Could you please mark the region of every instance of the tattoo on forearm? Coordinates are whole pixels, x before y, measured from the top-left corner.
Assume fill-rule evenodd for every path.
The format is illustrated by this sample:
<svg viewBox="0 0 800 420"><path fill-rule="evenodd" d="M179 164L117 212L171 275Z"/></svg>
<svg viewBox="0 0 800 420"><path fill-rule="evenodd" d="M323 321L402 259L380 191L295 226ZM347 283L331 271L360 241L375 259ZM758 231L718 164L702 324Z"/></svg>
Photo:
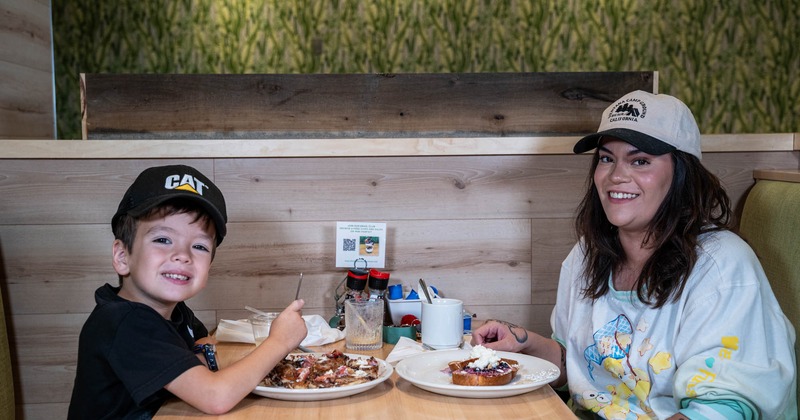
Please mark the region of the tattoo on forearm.
<svg viewBox="0 0 800 420"><path fill-rule="evenodd" d="M566 349L565 347L560 345L561 359L561 368L562 372L566 372Z"/></svg>
<svg viewBox="0 0 800 420"><path fill-rule="evenodd" d="M528 333L526 329L517 325L513 324L509 322L495 319L490 319L486 322L494 321L504 325L508 327L510 332L515 338L517 342L521 344L526 342L528 339ZM519 335L514 329L518 329L522 331Z"/></svg>

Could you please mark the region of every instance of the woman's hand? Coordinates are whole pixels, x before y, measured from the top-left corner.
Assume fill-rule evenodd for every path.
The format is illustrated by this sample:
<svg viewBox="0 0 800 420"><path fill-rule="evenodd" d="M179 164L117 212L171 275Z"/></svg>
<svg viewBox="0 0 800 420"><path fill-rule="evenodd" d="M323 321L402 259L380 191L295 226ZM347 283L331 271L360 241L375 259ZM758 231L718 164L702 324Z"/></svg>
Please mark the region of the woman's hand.
<svg viewBox="0 0 800 420"><path fill-rule="evenodd" d="M524 328L505 321L495 320L489 320L473 332L471 343L475 345L479 345L498 351L507 351L527 354L547 360L558 366L561 373L559 377L550 384L557 388L566 384L566 349L553 339L547 338L535 333L528 331Z"/></svg>
<svg viewBox="0 0 800 420"><path fill-rule="evenodd" d="M531 334L524 328L505 321L495 320L489 320L473 332L471 343L474 345L482 345L488 348L500 351L521 352L529 345L528 340Z"/></svg>

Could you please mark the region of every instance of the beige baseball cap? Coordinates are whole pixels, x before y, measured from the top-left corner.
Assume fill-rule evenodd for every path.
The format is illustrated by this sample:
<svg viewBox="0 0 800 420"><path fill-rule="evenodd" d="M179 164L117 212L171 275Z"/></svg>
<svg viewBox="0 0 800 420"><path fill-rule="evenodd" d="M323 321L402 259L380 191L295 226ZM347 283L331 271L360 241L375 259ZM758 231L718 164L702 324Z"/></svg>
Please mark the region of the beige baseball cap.
<svg viewBox="0 0 800 420"><path fill-rule="evenodd" d="M639 90L627 94L615 102L603 112L598 132L584 137L576 143L573 149L574 153L582 153L596 148L604 136L617 138L635 146L640 150L653 155L659 155L678 150L691 154L701 160L701 148L700 133L693 114L683 102L672 96L664 94L654 94Z"/></svg>

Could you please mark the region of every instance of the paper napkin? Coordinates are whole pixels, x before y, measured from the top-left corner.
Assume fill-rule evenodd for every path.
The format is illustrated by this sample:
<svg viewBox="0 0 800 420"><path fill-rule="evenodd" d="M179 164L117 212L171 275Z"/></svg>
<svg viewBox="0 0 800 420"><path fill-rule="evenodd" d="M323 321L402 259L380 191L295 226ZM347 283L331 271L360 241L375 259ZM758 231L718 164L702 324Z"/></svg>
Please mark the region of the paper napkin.
<svg viewBox="0 0 800 420"><path fill-rule="evenodd" d="M387 357L386 362L394 365L401 360L411 356L427 352L438 351L436 350L430 350L425 348L421 343L406 337L400 337L400 338L393 349ZM470 345L469 340L465 340L462 349L467 350L471 350L472 346Z"/></svg>
<svg viewBox="0 0 800 420"><path fill-rule="evenodd" d="M327 321L319 315L306 315L303 316L308 332L306 337L301 343L302 346L318 346L334 342L345 338L343 331L330 327ZM217 327L215 334L216 339L221 342L237 342L254 344L252 327L248 320L229 320L221 319Z"/></svg>

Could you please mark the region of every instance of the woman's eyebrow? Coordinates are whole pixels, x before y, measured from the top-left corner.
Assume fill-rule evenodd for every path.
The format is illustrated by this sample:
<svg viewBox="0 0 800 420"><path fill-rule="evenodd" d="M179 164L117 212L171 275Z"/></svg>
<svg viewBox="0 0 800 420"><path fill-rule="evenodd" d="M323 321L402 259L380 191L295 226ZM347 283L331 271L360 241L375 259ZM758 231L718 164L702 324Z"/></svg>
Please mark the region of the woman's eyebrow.
<svg viewBox="0 0 800 420"><path fill-rule="evenodd" d="M625 154L628 156L644 153L646 153L639 149L634 147L634 148L630 150ZM598 150L600 150L610 154L613 154L613 152L609 150L609 149L602 145L598 145Z"/></svg>

